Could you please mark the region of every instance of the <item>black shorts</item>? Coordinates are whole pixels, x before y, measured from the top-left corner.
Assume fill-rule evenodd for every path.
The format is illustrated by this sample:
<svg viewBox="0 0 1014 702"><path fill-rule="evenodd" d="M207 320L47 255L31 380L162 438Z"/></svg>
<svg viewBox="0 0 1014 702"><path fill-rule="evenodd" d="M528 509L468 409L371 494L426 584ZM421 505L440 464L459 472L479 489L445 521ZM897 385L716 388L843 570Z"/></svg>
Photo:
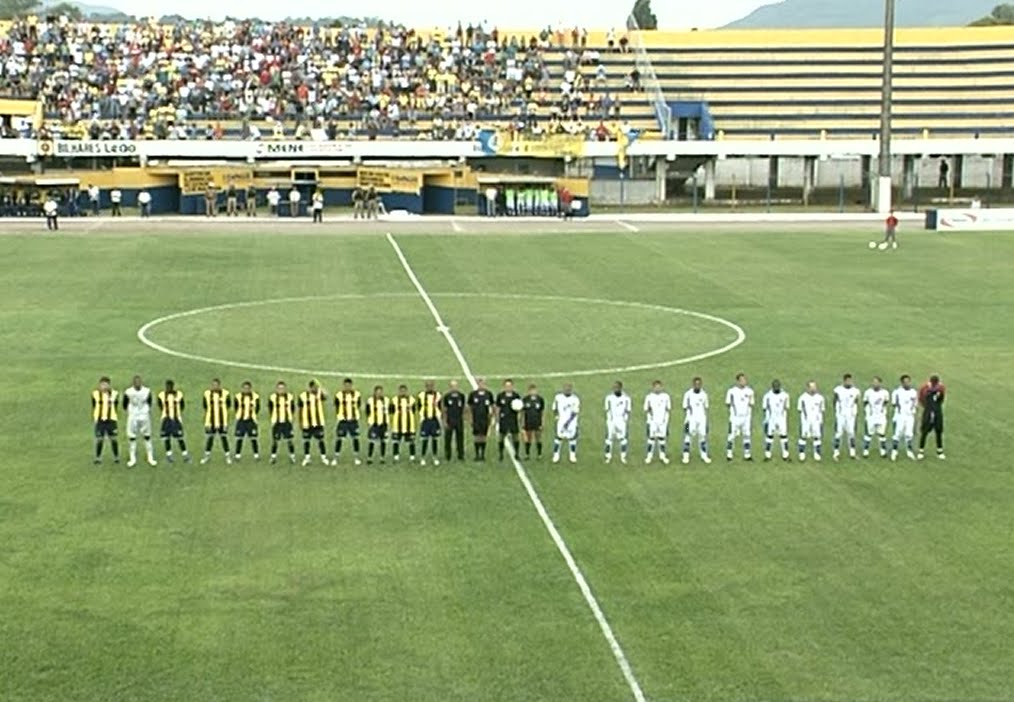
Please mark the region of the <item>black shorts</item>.
<svg viewBox="0 0 1014 702"><path fill-rule="evenodd" d="M253 438L258 438L258 426L256 420L237 420L235 430L235 436L238 438L248 437Z"/></svg>
<svg viewBox="0 0 1014 702"><path fill-rule="evenodd" d="M302 435L304 440L317 439L323 440L325 436L325 428L322 426L317 426L313 427L304 427L302 430Z"/></svg>
<svg viewBox="0 0 1014 702"><path fill-rule="evenodd" d="M943 416L942 412L924 412L922 418L922 431L928 431L933 430L941 432L943 431Z"/></svg>
<svg viewBox="0 0 1014 702"><path fill-rule="evenodd" d="M441 427L440 420L434 418L422 420L420 428L420 436L425 438L438 437L441 433Z"/></svg>
<svg viewBox="0 0 1014 702"><path fill-rule="evenodd" d="M536 421L525 418L523 425L524 427L524 431L529 432L541 431L543 426L541 421Z"/></svg>
<svg viewBox="0 0 1014 702"><path fill-rule="evenodd" d="M371 425L368 429L368 439L376 441L385 439L387 434L387 424L382 425Z"/></svg>
<svg viewBox="0 0 1014 702"><path fill-rule="evenodd" d="M181 421L177 419L164 418L161 423L160 434L162 438L182 438L184 431Z"/></svg>
<svg viewBox="0 0 1014 702"><path fill-rule="evenodd" d="M293 437L293 424L290 422L280 422L272 425L272 435L274 440L291 440Z"/></svg>
<svg viewBox="0 0 1014 702"><path fill-rule="evenodd" d="M499 427L499 431L501 435L515 435L519 433L518 423L515 420L514 422L500 423Z"/></svg>
<svg viewBox="0 0 1014 702"><path fill-rule="evenodd" d="M104 421L99 421L95 423L94 434L96 438L110 437L114 437L117 435L118 427L117 421L109 420Z"/></svg>
<svg viewBox="0 0 1014 702"><path fill-rule="evenodd" d="M415 432L394 432L391 436L392 441L397 442L405 441L406 442L410 442L415 440Z"/></svg>
<svg viewBox="0 0 1014 702"><path fill-rule="evenodd" d="M356 420L342 420L337 423L336 436L340 438L351 437L355 438L359 436L359 422Z"/></svg>
<svg viewBox="0 0 1014 702"><path fill-rule="evenodd" d="M488 435L489 431L489 422L473 422L472 429L473 436L484 436Z"/></svg>
<svg viewBox="0 0 1014 702"><path fill-rule="evenodd" d="M205 434L209 436L216 435L228 435L228 425L216 426L209 426L205 425Z"/></svg>

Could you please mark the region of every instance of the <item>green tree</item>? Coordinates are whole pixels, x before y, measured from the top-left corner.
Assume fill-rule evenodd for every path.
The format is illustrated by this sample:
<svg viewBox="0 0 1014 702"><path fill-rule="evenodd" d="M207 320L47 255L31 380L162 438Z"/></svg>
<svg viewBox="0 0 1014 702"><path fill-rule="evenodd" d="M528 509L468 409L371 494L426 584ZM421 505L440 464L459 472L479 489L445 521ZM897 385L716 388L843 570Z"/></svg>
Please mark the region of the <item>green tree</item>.
<svg viewBox="0 0 1014 702"><path fill-rule="evenodd" d="M65 1L47 7L45 11L49 14L57 16L65 15L72 20L76 21L82 19L82 12L79 6Z"/></svg>
<svg viewBox="0 0 1014 702"><path fill-rule="evenodd" d="M647 30L656 30L658 27L658 20L651 7L651 0L636 0L631 13L631 28Z"/></svg>
<svg viewBox="0 0 1014 702"><path fill-rule="evenodd" d="M1014 25L1014 4L1007 3L995 6L990 15L989 15L971 23L972 26L1003 26Z"/></svg>
<svg viewBox="0 0 1014 702"><path fill-rule="evenodd" d="M17 17L22 17L31 14L39 8L41 4L40 0L0 0L0 19L11 19Z"/></svg>

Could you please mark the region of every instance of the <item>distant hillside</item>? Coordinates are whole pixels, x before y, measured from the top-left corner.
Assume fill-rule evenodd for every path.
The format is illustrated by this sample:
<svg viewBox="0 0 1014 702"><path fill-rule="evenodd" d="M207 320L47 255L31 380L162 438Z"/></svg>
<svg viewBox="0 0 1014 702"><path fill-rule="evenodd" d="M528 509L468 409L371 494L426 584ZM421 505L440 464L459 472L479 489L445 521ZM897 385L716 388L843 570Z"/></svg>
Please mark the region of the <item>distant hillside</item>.
<svg viewBox="0 0 1014 702"><path fill-rule="evenodd" d="M105 6L92 5L81 2L71 2L66 3L78 8L84 18L91 19L104 19L108 20L121 21L129 19L129 15L116 8ZM61 4L61 0L43 0L42 7L47 7Z"/></svg>
<svg viewBox="0 0 1014 702"><path fill-rule="evenodd" d="M834 28L883 26L884 0L784 0L777 3L760 7L745 17L726 26L731 29L778 28ZM990 13L999 0L896 0L897 26L909 27L928 26L964 26Z"/></svg>

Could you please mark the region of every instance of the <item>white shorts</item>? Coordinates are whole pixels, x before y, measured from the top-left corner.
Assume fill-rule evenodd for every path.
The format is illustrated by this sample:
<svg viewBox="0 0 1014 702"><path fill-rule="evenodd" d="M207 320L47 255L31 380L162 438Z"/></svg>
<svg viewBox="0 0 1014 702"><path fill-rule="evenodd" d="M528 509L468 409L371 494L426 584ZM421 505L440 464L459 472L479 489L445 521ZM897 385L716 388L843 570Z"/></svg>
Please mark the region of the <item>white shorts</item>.
<svg viewBox="0 0 1014 702"><path fill-rule="evenodd" d="M740 436L748 439L751 435L751 415L745 416L731 416L729 423L729 435L730 439Z"/></svg>
<svg viewBox="0 0 1014 702"><path fill-rule="evenodd" d="M820 439L822 435L822 422L812 419L801 419L800 433L801 439Z"/></svg>
<svg viewBox="0 0 1014 702"><path fill-rule="evenodd" d="M686 422L684 426L684 432L687 437L695 437L706 438L708 433L707 428L707 421L703 418L695 418L691 417Z"/></svg>
<svg viewBox="0 0 1014 702"><path fill-rule="evenodd" d="M607 421L606 431L607 441L623 441L627 440L628 432L628 425L626 421Z"/></svg>
<svg viewBox="0 0 1014 702"><path fill-rule="evenodd" d="M558 439L570 441L577 439L578 431L577 422L575 421L566 426L561 423L557 423L556 435Z"/></svg>
<svg viewBox="0 0 1014 702"><path fill-rule="evenodd" d="M857 416L851 415L836 415L835 432L836 436L846 435L851 437L856 435Z"/></svg>
<svg viewBox="0 0 1014 702"><path fill-rule="evenodd" d="M894 419L894 439L912 439L914 435L915 416L896 416Z"/></svg>
<svg viewBox="0 0 1014 702"><path fill-rule="evenodd" d="M787 417L783 415L784 416L772 418L765 423L765 430L766 436L775 437L775 436L784 437L788 435L787 421Z"/></svg>
<svg viewBox="0 0 1014 702"><path fill-rule="evenodd" d="M647 427L647 438L650 440L663 440L668 438L669 428L667 423L659 422L648 422Z"/></svg>
<svg viewBox="0 0 1014 702"><path fill-rule="evenodd" d="M138 437L149 438L152 434L150 417L132 417L128 419L127 428L127 435L128 439L135 439Z"/></svg>
<svg viewBox="0 0 1014 702"><path fill-rule="evenodd" d="M867 416L865 421L866 433L869 435L886 436L887 430L887 420L886 416L878 417L873 417Z"/></svg>

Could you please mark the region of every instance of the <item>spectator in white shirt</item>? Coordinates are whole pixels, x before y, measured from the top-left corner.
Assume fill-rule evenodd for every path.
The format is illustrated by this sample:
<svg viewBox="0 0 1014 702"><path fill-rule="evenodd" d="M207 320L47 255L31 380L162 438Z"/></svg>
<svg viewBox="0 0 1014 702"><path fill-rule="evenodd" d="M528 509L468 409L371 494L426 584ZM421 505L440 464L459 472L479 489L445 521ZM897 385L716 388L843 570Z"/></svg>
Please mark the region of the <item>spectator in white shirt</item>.
<svg viewBox="0 0 1014 702"><path fill-rule="evenodd" d="M290 216L295 217L299 215L299 210L301 195L298 189L294 185L288 195L290 210Z"/></svg>
<svg viewBox="0 0 1014 702"><path fill-rule="evenodd" d="M279 206L281 197L277 187L273 186L267 194L267 201L269 205L269 213L274 216L279 216Z"/></svg>
<svg viewBox="0 0 1014 702"><path fill-rule="evenodd" d="M140 215L142 218L146 218L150 217L151 201L151 194L145 189L140 192L138 196L138 203L140 211Z"/></svg>
<svg viewBox="0 0 1014 702"><path fill-rule="evenodd" d="M98 187L92 184L89 184L87 192L93 215L98 215L100 212L100 191Z"/></svg>
<svg viewBox="0 0 1014 702"><path fill-rule="evenodd" d="M58 222L58 206L52 195L49 195L43 205L43 211L46 218L46 222L47 230L54 231L59 229Z"/></svg>
<svg viewBox="0 0 1014 702"><path fill-rule="evenodd" d="M111 215L115 217L121 216L122 192L119 188L115 188L110 192L111 208Z"/></svg>

